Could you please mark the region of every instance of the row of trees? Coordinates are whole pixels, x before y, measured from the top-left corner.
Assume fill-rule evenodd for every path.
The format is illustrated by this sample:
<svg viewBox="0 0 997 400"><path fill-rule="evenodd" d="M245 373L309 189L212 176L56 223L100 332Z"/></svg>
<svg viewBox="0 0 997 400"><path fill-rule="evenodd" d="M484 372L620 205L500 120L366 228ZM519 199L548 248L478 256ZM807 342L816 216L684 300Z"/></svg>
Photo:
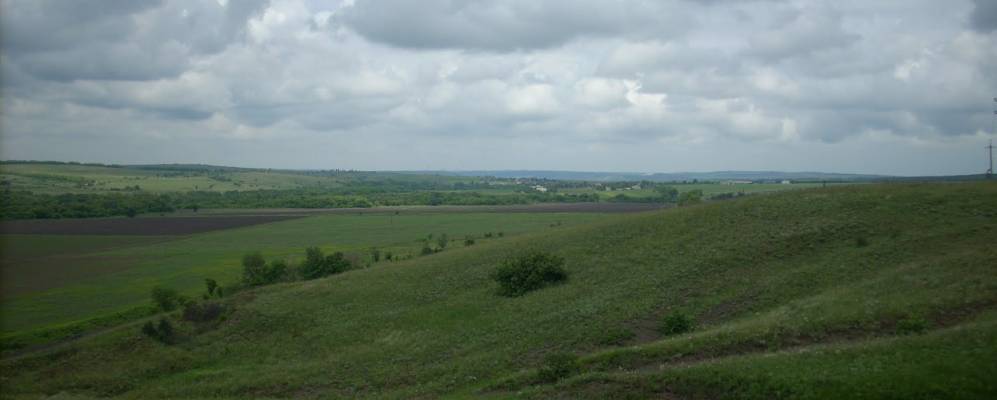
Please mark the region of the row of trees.
<svg viewBox="0 0 997 400"><path fill-rule="evenodd" d="M569 195L536 193L492 195L475 192L427 192L375 193L364 196L330 194L326 192L311 190L270 190L211 192L203 191L157 194L145 192L123 193L43 194L24 191L2 190L0 194L0 218L9 219L79 218L118 216L132 216L142 213L164 213L182 209L217 208L365 208L381 205L385 206L406 205L505 205L544 202L598 202L598 196L594 194Z"/></svg>

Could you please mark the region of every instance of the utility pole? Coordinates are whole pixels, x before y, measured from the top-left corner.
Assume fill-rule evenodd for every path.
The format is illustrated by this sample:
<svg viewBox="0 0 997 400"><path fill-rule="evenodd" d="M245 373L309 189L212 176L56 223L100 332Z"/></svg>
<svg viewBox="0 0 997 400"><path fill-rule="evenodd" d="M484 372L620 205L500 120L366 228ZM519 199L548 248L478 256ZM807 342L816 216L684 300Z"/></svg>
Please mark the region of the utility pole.
<svg viewBox="0 0 997 400"><path fill-rule="evenodd" d="M993 149L992 138L987 146L989 157L989 167L986 173L986 179L992 179L993 173ZM997 135L997 97L993 98L995 103L992 118L992 134Z"/></svg>
<svg viewBox="0 0 997 400"><path fill-rule="evenodd" d="M993 174L993 150L992 139L991 139L989 144L986 148L988 149L989 155L989 167L986 173L986 177L987 179L991 179Z"/></svg>

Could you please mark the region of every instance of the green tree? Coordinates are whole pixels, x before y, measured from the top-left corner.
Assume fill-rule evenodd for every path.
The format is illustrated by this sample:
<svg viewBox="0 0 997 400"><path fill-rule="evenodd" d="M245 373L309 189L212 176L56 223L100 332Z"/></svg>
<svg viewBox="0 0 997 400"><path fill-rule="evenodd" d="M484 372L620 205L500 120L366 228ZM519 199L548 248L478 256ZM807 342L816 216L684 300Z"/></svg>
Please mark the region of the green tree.
<svg viewBox="0 0 997 400"><path fill-rule="evenodd" d="M680 206L684 206L696 204L700 203L702 200L703 194L702 190L697 189L682 193L679 197L678 203Z"/></svg>
<svg viewBox="0 0 997 400"><path fill-rule="evenodd" d="M242 260L243 272L243 281L246 285L251 286L261 285L266 283L266 264L265 260L260 252L254 252L245 255Z"/></svg>

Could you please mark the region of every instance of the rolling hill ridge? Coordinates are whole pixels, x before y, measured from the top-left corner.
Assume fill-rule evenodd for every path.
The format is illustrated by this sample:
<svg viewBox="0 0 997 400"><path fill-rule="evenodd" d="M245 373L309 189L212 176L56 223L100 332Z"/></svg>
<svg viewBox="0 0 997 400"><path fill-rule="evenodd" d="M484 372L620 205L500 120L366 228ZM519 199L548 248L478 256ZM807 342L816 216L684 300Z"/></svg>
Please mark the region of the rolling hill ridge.
<svg viewBox="0 0 997 400"><path fill-rule="evenodd" d="M662 211L618 216L602 221L516 237L311 281L272 285L242 292L223 300L230 311L221 322L208 326L187 323L172 315L183 340L168 346L144 336L134 324L73 344L0 363L5 397L35 398L64 392L78 396L140 398L196 397L395 398L647 398L987 398L997 394L997 265L997 184L977 183L860 185L769 194ZM515 298L497 296L491 273L500 262L529 249L564 257L568 281ZM554 353L574 354L573 369L555 381L539 379L537 373ZM667 336L660 328L664 317L678 313L692 317L692 332Z"/></svg>

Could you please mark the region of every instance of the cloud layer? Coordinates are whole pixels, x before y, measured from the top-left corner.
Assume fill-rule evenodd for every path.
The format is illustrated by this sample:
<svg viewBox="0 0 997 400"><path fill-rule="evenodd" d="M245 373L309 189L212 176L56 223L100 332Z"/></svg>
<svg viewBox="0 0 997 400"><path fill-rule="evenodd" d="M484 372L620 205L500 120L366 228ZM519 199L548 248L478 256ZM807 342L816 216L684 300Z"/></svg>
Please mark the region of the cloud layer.
<svg viewBox="0 0 997 400"><path fill-rule="evenodd" d="M113 162L201 162L252 166L385 169L515 169L526 168L652 171L743 169L823 170L903 174L974 173L982 169L982 143L991 136L992 100L997 93L997 10L990 1L823 2L801 1L471 1L467 0L310 2L305 0L189 1L76 3L2 0L0 4L2 99L0 155L6 159L54 159Z"/></svg>

